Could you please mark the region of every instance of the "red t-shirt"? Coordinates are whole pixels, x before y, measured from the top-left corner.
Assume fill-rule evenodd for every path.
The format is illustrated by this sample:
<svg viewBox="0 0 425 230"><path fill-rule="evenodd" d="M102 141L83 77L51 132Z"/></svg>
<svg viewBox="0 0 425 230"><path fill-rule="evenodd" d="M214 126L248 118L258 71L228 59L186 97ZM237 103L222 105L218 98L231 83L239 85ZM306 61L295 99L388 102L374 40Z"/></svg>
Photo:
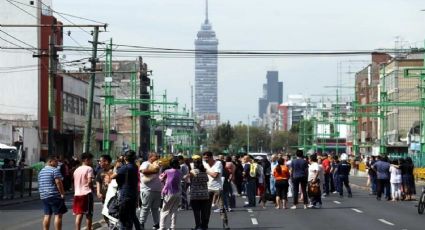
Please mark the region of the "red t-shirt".
<svg viewBox="0 0 425 230"><path fill-rule="evenodd" d="M324 170L325 173L330 173L331 169L330 159L329 161L329 159L326 159L322 160L322 166Z"/></svg>

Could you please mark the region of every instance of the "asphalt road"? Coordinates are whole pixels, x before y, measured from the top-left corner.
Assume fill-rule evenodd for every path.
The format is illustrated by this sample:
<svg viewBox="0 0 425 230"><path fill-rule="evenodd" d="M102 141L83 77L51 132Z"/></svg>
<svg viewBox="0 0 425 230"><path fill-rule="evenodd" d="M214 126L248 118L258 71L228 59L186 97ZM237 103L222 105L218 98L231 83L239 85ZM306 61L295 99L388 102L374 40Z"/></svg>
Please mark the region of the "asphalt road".
<svg viewBox="0 0 425 230"><path fill-rule="evenodd" d="M360 230L373 229L396 229L400 230L405 229L411 230L418 229L424 229L425 223L425 215L419 215L415 206L418 201L406 201L400 202L382 201L378 201L366 191L357 187L353 189L354 198L340 198L334 194L327 198L323 199L323 209L309 209L305 210L300 208L295 210L275 210L272 203L268 203L265 210L260 207L250 208L236 208L233 212L228 213L229 219L229 225L231 229L301 229L305 230L312 229ZM42 214L40 201L34 201L5 207L0 207L0 229L41 229L41 220ZM191 229L194 225L193 215L191 211L179 211L177 218L177 225L178 229ZM218 213L212 213L210 224L211 229L222 229L222 222ZM63 229L73 229L74 225L74 219L70 210L64 218ZM95 221L101 220L100 210L101 206L99 202L95 203ZM365 178L352 178L352 182L359 185L365 185ZM237 207L242 207L246 199L242 197L238 197L237 202ZM152 225L150 216L146 227L150 230ZM68 198L68 207L70 208L70 198Z"/></svg>

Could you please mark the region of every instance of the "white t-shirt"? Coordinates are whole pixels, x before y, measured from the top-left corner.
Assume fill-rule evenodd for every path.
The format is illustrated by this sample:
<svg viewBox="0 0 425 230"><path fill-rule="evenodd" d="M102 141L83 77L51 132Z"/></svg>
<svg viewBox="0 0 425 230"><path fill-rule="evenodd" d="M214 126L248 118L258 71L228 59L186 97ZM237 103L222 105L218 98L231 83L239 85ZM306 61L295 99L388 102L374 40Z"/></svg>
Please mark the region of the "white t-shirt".
<svg viewBox="0 0 425 230"><path fill-rule="evenodd" d="M315 162L313 162L309 165L308 172L308 181L310 181L314 179L315 177L315 171L319 172L318 179L320 179L322 183L323 181L322 177L323 179L322 173L323 175L323 171L322 166Z"/></svg>
<svg viewBox="0 0 425 230"><path fill-rule="evenodd" d="M143 190L154 191L158 192L162 191L162 184L159 178L160 173L159 172L155 174L151 174L147 176L140 172L140 189ZM139 168L139 171L147 169L151 163L148 161L144 161ZM145 177L149 177L149 180L147 181L143 179Z"/></svg>
<svg viewBox="0 0 425 230"><path fill-rule="evenodd" d="M221 162L219 161L215 161L214 165L212 166L211 167L208 163L204 162L204 167L206 168L207 172L215 172L221 174L214 178L209 175L208 176L209 179L208 184L208 190L217 191L222 189L222 180L221 175L223 168L223 166Z"/></svg>
<svg viewBox="0 0 425 230"><path fill-rule="evenodd" d="M401 170L392 165L391 165L389 170L391 175L390 176L390 183L401 183L402 181L402 179Z"/></svg>

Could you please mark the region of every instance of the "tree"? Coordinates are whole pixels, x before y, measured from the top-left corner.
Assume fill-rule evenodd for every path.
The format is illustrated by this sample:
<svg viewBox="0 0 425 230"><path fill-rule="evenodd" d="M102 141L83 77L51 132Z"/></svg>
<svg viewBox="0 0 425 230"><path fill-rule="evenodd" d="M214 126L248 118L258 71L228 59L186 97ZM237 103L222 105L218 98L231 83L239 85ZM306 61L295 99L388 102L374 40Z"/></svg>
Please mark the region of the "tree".
<svg viewBox="0 0 425 230"><path fill-rule="evenodd" d="M298 135L291 132L285 131L276 131L272 133L271 140L271 147L273 152L285 151L286 152L296 150L298 142Z"/></svg>
<svg viewBox="0 0 425 230"><path fill-rule="evenodd" d="M223 151L228 149L230 145L234 135L233 128L228 121L227 123L223 124L222 124L215 129L213 135L212 142L209 149L215 152L223 152Z"/></svg>

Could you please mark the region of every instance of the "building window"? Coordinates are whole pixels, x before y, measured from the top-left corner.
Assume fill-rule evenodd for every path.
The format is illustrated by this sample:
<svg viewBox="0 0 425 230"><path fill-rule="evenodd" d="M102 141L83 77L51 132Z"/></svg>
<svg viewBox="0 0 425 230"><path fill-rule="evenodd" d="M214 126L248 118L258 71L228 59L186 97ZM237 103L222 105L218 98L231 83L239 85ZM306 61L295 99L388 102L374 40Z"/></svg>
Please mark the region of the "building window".
<svg viewBox="0 0 425 230"><path fill-rule="evenodd" d="M87 100L83 98L80 98L80 114L81 116L85 116L86 114Z"/></svg>
<svg viewBox="0 0 425 230"><path fill-rule="evenodd" d="M95 119L100 119L101 117L100 104L98 103L94 103L94 112L93 110L94 114L93 115Z"/></svg>

